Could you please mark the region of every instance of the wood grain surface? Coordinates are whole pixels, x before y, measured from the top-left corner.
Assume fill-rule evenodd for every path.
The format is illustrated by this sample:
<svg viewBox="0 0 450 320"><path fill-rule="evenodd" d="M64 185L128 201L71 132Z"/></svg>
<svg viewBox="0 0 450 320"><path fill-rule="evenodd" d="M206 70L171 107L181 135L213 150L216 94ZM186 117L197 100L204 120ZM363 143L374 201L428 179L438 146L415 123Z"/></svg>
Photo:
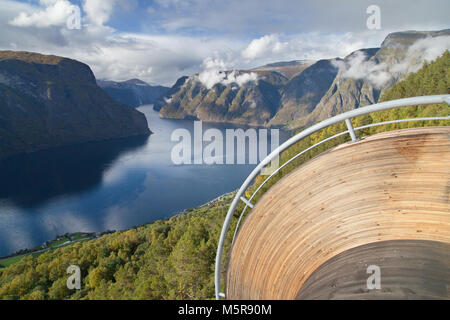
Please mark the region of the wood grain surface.
<svg viewBox="0 0 450 320"><path fill-rule="evenodd" d="M371 243L347 250L331 258L314 271L301 288L297 296L299 300L309 299L332 300L354 299L363 300L388 299L450 299L450 244L440 242L424 240L391 240ZM373 271L368 270L369 265L379 267L380 288L368 288L367 282ZM369 283L373 283L373 279L369 279Z"/></svg>
<svg viewBox="0 0 450 320"><path fill-rule="evenodd" d="M374 242L405 239L414 240L427 240L450 243L450 210L449 201L450 179L450 127L430 127L392 131L371 136L357 142L344 144L322 154L296 169L273 186L260 200L244 221L233 246L228 267L226 294L228 299L295 299L303 284L317 268L333 257L349 249Z"/></svg>

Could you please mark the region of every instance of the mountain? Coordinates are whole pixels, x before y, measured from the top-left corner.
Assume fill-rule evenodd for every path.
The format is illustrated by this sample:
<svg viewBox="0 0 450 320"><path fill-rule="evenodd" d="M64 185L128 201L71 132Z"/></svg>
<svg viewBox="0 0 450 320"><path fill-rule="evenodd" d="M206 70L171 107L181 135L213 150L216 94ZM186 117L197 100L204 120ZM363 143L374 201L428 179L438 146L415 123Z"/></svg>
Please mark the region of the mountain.
<svg viewBox="0 0 450 320"><path fill-rule="evenodd" d="M408 31L392 33L388 35L382 43L380 48L361 49L350 54L342 60L343 68L341 67L329 89L310 114L295 120L288 124L287 128L299 128L309 126L317 122L341 113L360 107L376 103L384 92L397 82L404 79L410 72L416 72L422 65L423 61L421 48L415 48L420 40L429 40L436 37L450 36L450 30L424 32L418 31ZM361 77L356 78L345 74L362 72L368 73ZM429 45L423 42L422 46Z"/></svg>
<svg viewBox="0 0 450 320"><path fill-rule="evenodd" d="M290 80L281 90L282 98L282 106L275 116L270 120L269 125L282 126L291 121L310 114L315 106L326 92L332 83L338 71L332 60L319 60L305 69L305 70Z"/></svg>
<svg viewBox="0 0 450 320"><path fill-rule="evenodd" d="M77 61L60 57L27 52L0 51L0 158L22 153L35 151L64 145L115 138L150 134L145 116L136 110L117 103L104 91L96 84L96 80L91 70L87 65Z"/></svg>
<svg viewBox="0 0 450 320"><path fill-rule="evenodd" d="M202 79L202 74L180 78L174 86L155 105L161 117L183 119L194 118L214 122L231 122L255 125L283 127L287 129L298 129L346 111L377 102L381 94L395 83L421 67L428 50L433 51L430 43L435 37L450 37L450 29L438 31L407 31L391 33L385 39L379 48L370 48L358 50L343 58L326 59L317 61L299 60L269 64L249 70L224 71L220 74L213 74L213 78L218 79L215 84L209 87ZM254 81L238 81L237 77L244 74L254 74Z"/></svg>
<svg viewBox="0 0 450 320"><path fill-rule="evenodd" d="M433 31L417 31L413 30L396 32L389 34L384 40L380 46L385 49L399 47L407 47L413 45L416 41L427 38L433 37L446 36L450 36L450 29L443 29L445 30Z"/></svg>
<svg viewBox="0 0 450 320"><path fill-rule="evenodd" d="M281 104L281 97L279 88L289 80L280 73L271 71L228 71L223 74L224 83L218 83L209 89L199 80L199 75L179 79L173 89L164 98L166 103L160 110L160 117L182 119L199 119L212 122L229 122L253 125L265 124L274 116ZM240 86L230 79L243 79L257 75L259 81L249 81L244 85Z"/></svg>
<svg viewBox="0 0 450 320"><path fill-rule="evenodd" d="M159 111L163 106L167 104L168 98L169 97L171 97L179 91L189 77L185 76L179 78L173 86L167 91L165 95L161 95L155 102L153 108L154 110Z"/></svg>
<svg viewBox="0 0 450 320"><path fill-rule="evenodd" d="M334 79L331 81L329 86L319 99L309 104L310 109L299 116L292 117L292 121L288 122L287 127L292 129L311 125L317 122L333 116L337 114L351 110L361 106L372 104L377 102L381 90L376 88L368 81L346 77L344 74L346 70L339 70L335 68ZM341 60L335 60L334 62L338 61L347 64L356 57L360 56L363 63L369 61L378 52L379 48L373 48L369 49L362 49L354 52Z"/></svg>
<svg viewBox="0 0 450 320"><path fill-rule="evenodd" d="M119 82L104 80L97 80L97 84L107 92L116 102L132 107L137 107L144 104L154 104L158 98L167 93L170 88L162 86L152 86L141 80L137 79L131 79L123 82Z"/></svg>

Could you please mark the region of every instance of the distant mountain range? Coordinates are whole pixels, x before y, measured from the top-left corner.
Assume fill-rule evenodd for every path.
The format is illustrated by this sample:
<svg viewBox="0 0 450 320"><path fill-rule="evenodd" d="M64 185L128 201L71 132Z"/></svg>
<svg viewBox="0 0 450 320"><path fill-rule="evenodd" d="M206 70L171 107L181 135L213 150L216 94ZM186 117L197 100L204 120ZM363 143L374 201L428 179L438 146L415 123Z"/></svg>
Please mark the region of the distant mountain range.
<svg viewBox="0 0 450 320"><path fill-rule="evenodd" d="M439 42L441 37L450 37L450 29L438 31L408 31L389 34L379 48L362 49L354 52L345 57L315 61L300 60L274 63L249 70L235 70L223 71L218 75L221 80L209 87L202 80L202 73L180 78L172 88L154 104L155 110L159 110L161 118L196 119L214 122L229 122L255 125L284 127L288 129L302 128L316 122L348 110L377 102L381 93L410 72L417 71L422 65L424 51L434 39ZM242 83L237 79L257 79Z"/></svg>
<svg viewBox="0 0 450 320"><path fill-rule="evenodd" d="M116 102L132 107L137 107L146 104L154 104L157 100L159 98L167 93L170 88L162 86L153 86L139 79L133 79L120 82L105 80L97 80L97 84L107 92Z"/></svg>
<svg viewBox="0 0 450 320"><path fill-rule="evenodd" d="M115 102L111 97L96 84L96 80L89 66L77 61L60 57L27 52L0 51L0 158L26 152L30 152L59 146L84 142L149 134L150 133L145 116L138 111Z"/></svg>
<svg viewBox="0 0 450 320"><path fill-rule="evenodd" d="M289 129L302 128L342 112L377 102L381 93L411 72L418 71L425 58L435 58L450 46L450 29L425 32L415 31L398 32L388 35L379 48L360 49L345 57L315 61L300 60L273 63L249 70L207 71L195 75L181 77L171 88L150 85L137 79L120 82L96 80L89 66L77 61L60 57L27 52L0 51L0 158L16 154L76 143L147 134L149 131L145 115L125 105L134 107L144 104L154 104L154 109L159 111L161 117L180 119L199 119L204 121L239 123L249 125L283 127Z"/></svg>

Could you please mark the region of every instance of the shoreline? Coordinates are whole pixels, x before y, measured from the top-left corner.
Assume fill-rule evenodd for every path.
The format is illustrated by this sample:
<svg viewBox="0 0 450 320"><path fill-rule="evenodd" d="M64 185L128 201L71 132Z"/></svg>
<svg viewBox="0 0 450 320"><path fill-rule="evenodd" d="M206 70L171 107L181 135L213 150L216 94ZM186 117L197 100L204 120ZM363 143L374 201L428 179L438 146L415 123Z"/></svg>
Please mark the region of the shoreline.
<svg viewBox="0 0 450 320"><path fill-rule="evenodd" d="M41 253L52 249L56 249L62 247L81 241L95 240L106 234L111 234L117 232L121 232L154 223L158 221L162 221L180 217L181 216L187 214L195 209L210 205L230 195L234 194L236 190L229 192L221 195L203 204L190 208L185 209L169 217L148 222L122 230L106 230L102 232L80 232L68 233L61 235L57 235L53 240L48 240L42 244L32 248L25 248L17 251L9 255L0 257L0 270L7 267L13 263L3 266L2 263L7 260L23 257L29 255ZM76 238L79 236L83 236L83 238ZM64 240L67 241L60 242Z"/></svg>

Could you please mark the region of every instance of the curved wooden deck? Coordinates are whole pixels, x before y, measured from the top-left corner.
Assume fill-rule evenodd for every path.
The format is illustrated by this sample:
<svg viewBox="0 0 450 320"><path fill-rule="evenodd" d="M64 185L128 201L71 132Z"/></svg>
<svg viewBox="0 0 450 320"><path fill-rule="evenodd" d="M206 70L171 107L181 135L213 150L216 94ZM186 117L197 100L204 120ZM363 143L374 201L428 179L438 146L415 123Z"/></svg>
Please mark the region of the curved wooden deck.
<svg viewBox="0 0 450 320"><path fill-rule="evenodd" d="M450 244L441 242L422 240L391 240L371 243L347 250L331 258L314 271L302 286L297 296L299 300L311 299L328 300L357 299L365 300L380 299L450 299ZM367 274L367 267L375 264L381 269L380 280L381 289L369 290L367 286L367 279L371 274Z"/></svg>
<svg viewBox="0 0 450 320"><path fill-rule="evenodd" d="M240 230L232 249L228 270L226 295L228 299L295 299L304 283L317 268L333 257L347 250L370 243L393 240L429 240L450 244L450 208L449 201L450 179L450 127L430 127L394 131L375 135L354 143L344 144L321 155L303 165L281 180L266 193L247 217Z"/></svg>

